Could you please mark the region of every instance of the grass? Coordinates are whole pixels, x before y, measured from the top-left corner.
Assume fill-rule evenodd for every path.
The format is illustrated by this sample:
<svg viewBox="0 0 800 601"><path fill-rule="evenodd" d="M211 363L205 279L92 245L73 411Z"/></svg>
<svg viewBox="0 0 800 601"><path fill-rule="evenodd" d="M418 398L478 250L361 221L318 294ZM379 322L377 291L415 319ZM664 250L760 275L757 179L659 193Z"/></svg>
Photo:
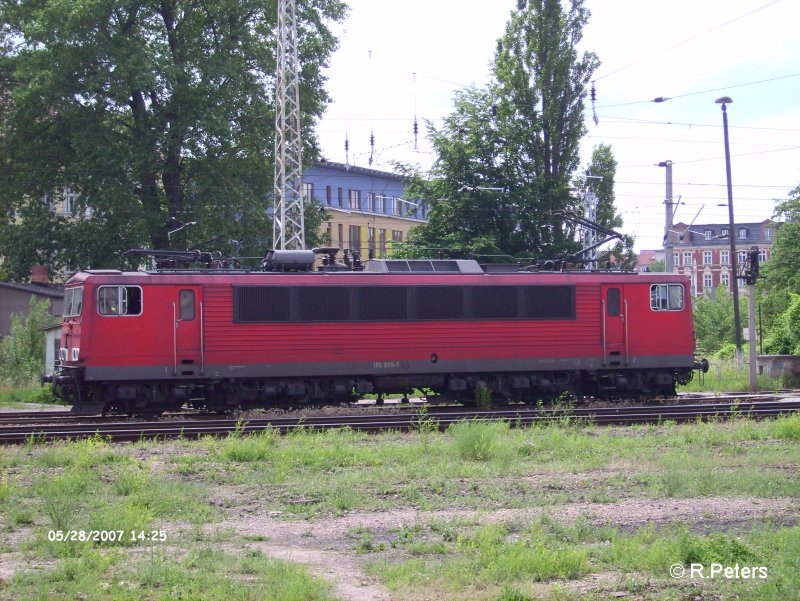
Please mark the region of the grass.
<svg viewBox="0 0 800 601"><path fill-rule="evenodd" d="M282 437L273 432L189 441L114 445L99 437L79 441L9 447L0 450L0 532L13 543L0 544L0 551L23 552L26 564L11 582L0 584L0 599L53 598L290 598L329 599L331 592L299 567L270 560L257 550L228 551L269 540L256 532L242 539L234 532L207 528L233 511L259 515L277 512L287 519L307 519L310 538L318 521L355 511L406 508L421 510L473 510L485 515L499 509L536 508L557 517L560 505L579 502L605 504L627 499L687 499L711 496L800 498L800 415L758 422L743 416L733 421L609 428L569 422L516 429L498 423L462 422L444 432L423 428L416 432L369 435L348 430L316 432L306 429ZM673 562L768 562L771 578L760 583L713 583L713 589L746 599L800 597L800 529L760 524L746 532L705 532L676 527L615 530L579 520L571 524L545 518L523 524L475 519L434 521L425 526L404 526L387 531L353 530L343 547L370 564L370 571L400 596L420 597L437 590L442 598L518 599L574 597L571 583L598 573L617 574L610 585L639 595L649 581L658 581L667 596L684 594L686 582L672 582L665 572ZM64 543L47 538L52 530L166 531L166 541L126 540Z"/></svg>
<svg viewBox="0 0 800 601"><path fill-rule="evenodd" d="M441 525L430 527L418 535L426 538L427 543L413 542L404 543L409 557L402 559L380 557L389 553L375 547L368 571L379 578L399 596L415 598L434 588L445 591L447 597L495 599L536 597L532 582L567 583L595 574L625 572L624 580L615 579L609 582L607 591L628 589L636 574L649 583L648 599L658 597L654 580L669 583L670 566L700 564L708 571L713 564L728 566L764 566L767 571L767 578L719 583L718 590L745 599L776 599L795 598L800 589L800 574L797 570L797 546L800 541L800 527L782 528L760 527L737 537L722 533L698 534L690 532L683 526L669 526L663 529L647 526L628 532L605 526L594 526L582 518L568 524L543 516L527 525L508 523L454 525L457 536L441 537ZM689 591L694 583L686 576L677 585ZM430 550L426 553L415 552L424 545ZM508 596L512 590L518 597Z"/></svg>
<svg viewBox="0 0 800 601"><path fill-rule="evenodd" d="M777 496L794 496L800 492L800 482L782 465L800 462L800 452L792 445L800 428L800 416L764 422L745 419L680 426L668 424L614 430L582 425L508 429L504 424L468 422L456 425L445 433L387 434L377 437L351 431L303 432L280 438L212 439L191 447L193 452L168 460L174 473L212 484L225 483L262 491L260 503L269 511L283 511L312 518L360 509L389 508L401 503L429 511L457 506L472 509L495 509L582 501L608 503L632 495L660 498L685 497L713 494ZM563 469L573 473L572 484L566 483L558 475ZM606 476L591 476L591 472L611 469ZM582 480L591 477L591 486L580 486ZM260 454L262 460L241 460ZM537 478L524 477L532 472Z"/></svg>
<svg viewBox="0 0 800 601"><path fill-rule="evenodd" d="M13 595L13 599L81 599L89 601L111 599L183 598L201 601L218 599L272 601L325 601L333 599L330 587L318 579L311 577L305 569L288 563L267 558L259 550L249 550L241 555L233 555L209 546L190 547L179 559L165 552L153 549L131 562L125 561L120 553L103 553L96 550L60 561L53 569L16 576L7 590L0 589L0 596Z"/></svg>
<svg viewBox="0 0 800 601"><path fill-rule="evenodd" d="M744 392L749 391L749 366L746 359L738 362L734 359L709 359L711 364L709 371L701 376L695 375L694 379L686 386L679 387L679 392L713 392L719 394L726 392ZM782 378L774 378L761 374L757 378L758 390L778 390L796 385L796 382L784 382Z"/></svg>
<svg viewBox="0 0 800 601"><path fill-rule="evenodd" d="M53 395L52 388L49 384L42 386L35 384L29 386L21 387L10 386L0 383L0 408L13 409L20 409L24 408L25 404L40 404L63 405L63 403Z"/></svg>

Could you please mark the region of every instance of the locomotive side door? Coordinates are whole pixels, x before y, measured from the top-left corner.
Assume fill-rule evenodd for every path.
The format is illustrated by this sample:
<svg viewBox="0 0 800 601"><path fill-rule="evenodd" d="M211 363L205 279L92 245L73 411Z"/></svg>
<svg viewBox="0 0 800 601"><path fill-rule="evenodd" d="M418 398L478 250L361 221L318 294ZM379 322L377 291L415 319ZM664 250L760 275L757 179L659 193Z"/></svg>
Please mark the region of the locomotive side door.
<svg viewBox="0 0 800 601"><path fill-rule="evenodd" d="M603 365L622 365L628 363L627 350L628 343L627 320L627 303L625 299L625 286L621 285L602 285L602 323L603 359Z"/></svg>
<svg viewBox="0 0 800 601"><path fill-rule="evenodd" d="M202 375L204 358L202 337L203 331L203 323L201 289L196 286L182 286L176 290L173 302L173 321L174 375Z"/></svg>

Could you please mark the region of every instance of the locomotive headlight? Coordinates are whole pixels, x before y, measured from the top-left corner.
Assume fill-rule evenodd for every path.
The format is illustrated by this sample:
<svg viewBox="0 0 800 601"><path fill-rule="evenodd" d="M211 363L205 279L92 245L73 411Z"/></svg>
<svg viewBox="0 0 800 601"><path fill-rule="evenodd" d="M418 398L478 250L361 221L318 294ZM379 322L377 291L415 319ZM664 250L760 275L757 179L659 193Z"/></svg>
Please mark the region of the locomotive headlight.
<svg viewBox="0 0 800 601"><path fill-rule="evenodd" d="M79 357L80 349L76 347L71 349L71 361L76 362L77 362Z"/></svg>

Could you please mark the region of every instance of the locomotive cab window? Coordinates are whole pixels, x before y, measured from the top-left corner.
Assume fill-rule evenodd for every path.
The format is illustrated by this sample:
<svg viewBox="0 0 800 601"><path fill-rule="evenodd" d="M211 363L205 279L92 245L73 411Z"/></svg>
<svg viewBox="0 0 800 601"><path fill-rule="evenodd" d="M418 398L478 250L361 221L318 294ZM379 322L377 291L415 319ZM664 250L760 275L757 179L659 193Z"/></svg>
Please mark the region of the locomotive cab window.
<svg viewBox="0 0 800 601"><path fill-rule="evenodd" d="M133 316L142 314L142 291L140 287L134 286L102 286L98 288L98 311L100 315L113 316Z"/></svg>
<svg viewBox="0 0 800 601"><path fill-rule="evenodd" d="M651 309L655 311L679 311L684 309L684 286L681 284L659 284L657 285L652 285L650 291Z"/></svg>
<svg viewBox="0 0 800 601"><path fill-rule="evenodd" d="M63 317L75 317L81 315L83 295L83 287L78 287L74 288L66 289L64 300L64 306Z"/></svg>

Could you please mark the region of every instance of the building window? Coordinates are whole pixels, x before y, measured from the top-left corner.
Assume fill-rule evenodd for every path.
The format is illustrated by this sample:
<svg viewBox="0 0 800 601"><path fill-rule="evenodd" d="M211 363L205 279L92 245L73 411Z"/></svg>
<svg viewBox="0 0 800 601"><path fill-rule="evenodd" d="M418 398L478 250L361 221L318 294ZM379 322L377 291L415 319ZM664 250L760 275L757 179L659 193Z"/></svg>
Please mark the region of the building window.
<svg viewBox="0 0 800 601"><path fill-rule="evenodd" d="M356 209L356 210L360 209L360 190L349 190L349 208L352 209Z"/></svg>
<svg viewBox="0 0 800 601"><path fill-rule="evenodd" d="M721 236L722 238L730 236L729 235L729 229L727 228L723 228L721 231Z"/></svg>
<svg viewBox="0 0 800 601"><path fill-rule="evenodd" d="M747 238L748 234L748 229L743 227L738 229L738 238L743 239Z"/></svg>
<svg viewBox="0 0 800 601"><path fill-rule="evenodd" d="M703 260L704 264L708 265L712 264L712 252L710 251L704 251L703 254Z"/></svg>
<svg viewBox="0 0 800 601"><path fill-rule="evenodd" d="M710 229L705 229L704 231L704 235L706 240L711 240L713 235L713 231Z"/></svg>
<svg viewBox="0 0 800 601"><path fill-rule="evenodd" d="M678 266L679 264L679 252L673 252L673 266Z"/></svg>
<svg viewBox="0 0 800 601"><path fill-rule="evenodd" d="M63 214L66 216L71 216L75 209L75 204L79 195L72 190L68 187L63 188Z"/></svg>
<svg viewBox="0 0 800 601"><path fill-rule="evenodd" d="M720 284L726 288L730 288L730 283L729 274L723 272L720 276Z"/></svg>
<svg viewBox="0 0 800 601"><path fill-rule="evenodd" d="M393 230L392 234L392 238L393 242L400 243L404 242L403 241L403 231Z"/></svg>
<svg viewBox="0 0 800 601"><path fill-rule="evenodd" d="M330 186L326 186L326 200L327 206L332 206L332 187Z"/></svg>
<svg viewBox="0 0 800 601"><path fill-rule="evenodd" d="M703 284L704 288L709 288L709 290L712 286L712 275L710 274L704 274L703 279Z"/></svg>
<svg viewBox="0 0 800 601"><path fill-rule="evenodd" d="M356 225L350 225L349 228L349 237L350 235L349 247L352 252L360 252L361 242L361 227Z"/></svg>
<svg viewBox="0 0 800 601"><path fill-rule="evenodd" d="M765 228L764 231L764 237L766 241L771 241L772 239L772 228Z"/></svg>
<svg viewBox="0 0 800 601"><path fill-rule="evenodd" d="M683 264L686 266L691 266L692 264L692 253L691 251L687 251L683 253Z"/></svg>
<svg viewBox="0 0 800 601"><path fill-rule="evenodd" d="M767 252L765 249L761 249L760 251L759 249L759 261L760 263L764 263L767 259Z"/></svg>
<svg viewBox="0 0 800 601"><path fill-rule="evenodd" d="M746 251L738 251L737 258L738 256L738 262L739 266L745 265L747 263L748 259L748 252Z"/></svg>
<svg viewBox="0 0 800 601"><path fill-rule="evenodd" d="M338 246L340 250L344 248L344 243L343 224L339 223L341 224L338 224Z"/></svg>
<svg viewBox="0 0 800 601"><path fill-rule="evenodd" d="M720 251L720 264L723 265L729 265L730 258L729 257L729 251Z"/></svg>
<svg viewBox="0 0 800 601"><path fill-rule="evenodd" d="M379 251L382 256L385 256L387 251L386 240L386 229L379 229L378 237L379 245Z"/></svg>
<svg viewBox="0 0 800 601"><path fill-rule="evenodd" d="M314 183L302 183L303 191L303 196L304 200L309 201L313 200L314 196Z"/></svg>
<svg viewBox="0 0 800 601"><path fill-rule="evenodd" d="M369 211L374 213L378 211L378 196L374 193L370 192L368 195L368 201Z"/></svg>
<svg viewBox="0 0 800 601"><path fill-rule="evenodd" d="M343 188L339 187L337 191L338 204L337 206L341 208L343 208L344 204L342 203L344 202L343 197Z"/></svg>

